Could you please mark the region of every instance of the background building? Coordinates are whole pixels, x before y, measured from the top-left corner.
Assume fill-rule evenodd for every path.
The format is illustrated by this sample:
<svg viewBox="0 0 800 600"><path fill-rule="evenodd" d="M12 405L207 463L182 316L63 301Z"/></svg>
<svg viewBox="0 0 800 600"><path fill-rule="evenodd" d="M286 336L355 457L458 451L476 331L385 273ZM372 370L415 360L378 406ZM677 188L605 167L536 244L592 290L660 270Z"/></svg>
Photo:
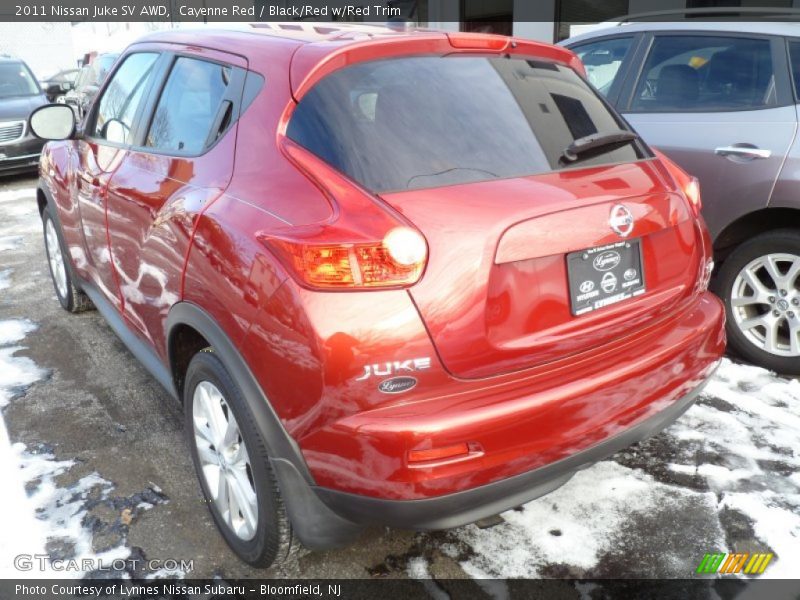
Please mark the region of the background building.
<svg viewBox="0 0 800 600"><path fill-rule="evenodd" d="M0 23L0 54L6 54L21 58L29 65L37 78L43 79L63 69L75 67L72 32L71 23L32 22L16 23Z"/></svg>

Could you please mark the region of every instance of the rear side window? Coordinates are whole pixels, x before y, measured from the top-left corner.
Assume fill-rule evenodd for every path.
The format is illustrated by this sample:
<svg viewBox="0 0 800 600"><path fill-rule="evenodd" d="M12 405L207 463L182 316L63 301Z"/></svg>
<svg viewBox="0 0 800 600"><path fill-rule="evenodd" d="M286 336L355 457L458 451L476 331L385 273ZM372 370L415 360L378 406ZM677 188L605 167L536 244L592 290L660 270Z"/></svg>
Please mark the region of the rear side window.
<svg viewBox="0 0 800 600"><path fill-rule="evenodd" d="M191 58L181 57L174 64L158 103L146 139L146 146L169 152L197 154L203 151L207 144L213 127L223 125L219 118L223 100L231 80L232 68L229 66Z"/></svg>
<svg viewBox="0 0 800 600"><path fill-rule="evenodd" d="M790 56L795 96L800 98L800 41L790 41L789 44Z"/></svg>
<svg viewBox="0 0 800 600"><path fill-rule="evenodd" d="M103 139L117 143L130 143L134 119L154 71L154 66L158 57L157 53L136 53L128 56L114 74L100 99L93 128L92 137Z"/></svg>
<svg viewBox="0 0 800 600"><path fill-rule="evenodd" d="M605 39L571 48L578 56L584 64L588 79L604 96L608 96L616 80L623 62L631 46L633 39L632 37Z"/></svg>
<svg viewBox="0 0 800 600"><path fill-rule="evenodd" d="M625 129L625 125L572 69L555 64L524 59L453 56L449 57L412 57L362 63L336 71L318 83L297 105L286 135L372 191L382 192L431 187L531 175L571 166L585 166L636 160L642 156L640 147L631 143L607 147L581 156L578 162L566 163L561 159L565 149L579 137Z"/></svg>
<svg viewBox="0 0 800 600"><path fill-rule="evenodd" d="M776 84L770 42L764 39L712 36L662 36L655 39L635 91L631 109L642 112L656 112L675 111L698 112L766 108L777 104Z"/></svg>

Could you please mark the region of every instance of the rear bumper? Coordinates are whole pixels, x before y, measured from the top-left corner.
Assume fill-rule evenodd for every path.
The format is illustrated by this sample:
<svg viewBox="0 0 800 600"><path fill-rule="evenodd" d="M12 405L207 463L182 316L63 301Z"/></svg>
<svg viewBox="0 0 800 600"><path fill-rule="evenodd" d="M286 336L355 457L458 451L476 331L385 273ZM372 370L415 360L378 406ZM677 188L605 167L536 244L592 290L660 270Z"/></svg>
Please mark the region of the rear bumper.
<svg viewBox="0 0 800 600"><path fill-rule="evenodd" d="M503 512L551 492L567 482L574 473L662 430L679 418L696 400L706 382L704 382L667 408L627 430L588 449L543 467L483 486L434 498L411 500L389 500L341 492L327 488L313 488L320 500L341 517L358 524L376 524L413 530L436 530L457 527Z"/></svg>
<svg viewBox="0 0 800 600"><path fill-rule="evenodd" d="M704 382L724 351L724 309L717 298L707 292L695 297L676 314L612 344L529 371L478 381L450 379L431 387L431 397L410 397L344 416L297 440L317 486L356 496L395 501L427 500L510 479L571 458L619 436L668 409ZM452 447L467 444L470 453L447 459L412 464L408 459L410 451Z"/></svg>

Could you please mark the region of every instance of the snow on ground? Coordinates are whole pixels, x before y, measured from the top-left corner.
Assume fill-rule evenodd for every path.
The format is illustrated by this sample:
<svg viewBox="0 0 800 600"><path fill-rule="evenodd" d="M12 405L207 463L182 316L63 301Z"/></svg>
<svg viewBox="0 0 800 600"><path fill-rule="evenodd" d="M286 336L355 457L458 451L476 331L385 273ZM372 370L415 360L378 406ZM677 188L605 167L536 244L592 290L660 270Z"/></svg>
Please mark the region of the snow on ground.
<svg viewBox="0 0 800 600"><path fill-rule="evenodd" d="M27 334L36 328L29 320L14 319L10 320L0 321L0 408L4 407L17 392L44 377L45 372L34 364L29 358L14 356L22 347L13 344L23 339Z"/></svg>
<svg viewBox="0 0 800 600"><path fill-rule="evenodd" d="M6 236L0 237L0 251L15 250L21 246L24 238L20 235L10 235Z"/></svg>
<svg viewBox="0 0 800 600"><path fill-rule="evenodd" d="M3 492L2 510L0 510L0 531L4 532L0 540L0 578L19 577L23 575L14 570L14 559L22 550L22 546L32 554L41 554L44 550L46 539L44 523L35 518L35 507L32 501L27 497L17 461L17 455L10 443L4 421L0 416L0 479L3 483ZM0 368L4 367L4 359L0 356Z"/></svg>
<svg viewBox="0 0 800 600"><path fill-rule="evenodd" d="M724 361L699 402L661 436L582 471L559 490L503 515L505 522L488 530L469 525L454 532L455 543L442 548L456 558L469 548L461 567L474 577L524 577L603 574L604 557L627 552L640 554L650 548L650 560L662 563L655 572L645 561L636 567L641 575L691 576L704 552L770 551L776 554L764 577L797 577L793 558L800 553L800 382L778 377L762 369ZM756 546L731 548L720 514L733 512L752 528ZM650 542L632 539L628 532L635 523L637 532L652 527L657 535ZM674 529L680 537L676 540L656 527ZM694 542L699 528L704 528L701 545ZM664 447L673 447L667 456Z"/></svg>
<svg viewBox="0 0 800 600"><path fill-rule="evenodd" d="M76 463L72 461L57 461L49 451L30 452L21 444L12 444L4 421L0 412L0 479L3 483L3 498L0 513L0 578L30 577L78 577L85 574L77 569L68 571L47 569L42 573L37 562L30 571L21 571L15 568L15 556L49 553L55 558L70 558L80 562L85 558L99 559L106 565L112 565L117 560L127 558L131 551L122 544L99 554L92 551L92 530L86 524L89 504L107 499L113 486L95 473L85 476L66 486L57 486L56 479L69 471ZM18 345L27 334L35 330L35 325L27 320L0 320L0 409L47 373L28 358L15 355L24 348Z"/></svg>
<svg viewBox="0 0 800 600"><path fill-rule="evenodd" d="M0 203L11 202L28 199L35 199L36 195L35 190L31 188L20 188L14 189L0 190Z"/></svg>

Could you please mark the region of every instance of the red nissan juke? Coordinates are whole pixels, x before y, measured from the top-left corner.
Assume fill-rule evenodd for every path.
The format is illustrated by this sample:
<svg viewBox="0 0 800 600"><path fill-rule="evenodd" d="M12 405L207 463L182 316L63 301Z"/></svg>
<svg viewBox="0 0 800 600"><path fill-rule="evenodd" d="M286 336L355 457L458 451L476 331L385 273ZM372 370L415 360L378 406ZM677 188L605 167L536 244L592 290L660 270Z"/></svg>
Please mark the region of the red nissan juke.
<svg viewBox="0 0 800 600"><path fill-rule="evenodd" d="M50 141L42 154L38 198L51 274L62 306L73 313L94 306L152 375L185 406L187 436L203 492L223 537L243 560L261 567L286 559L295 540L311 548L329 548L352 540L368 524L425 530L456 527L513 508L563 485L574 472L666 427L692 403L724 352L723 307L707 290L713 256L695 180L646 145L586 82L581 62L566 49L515 38L360 26L261 23L237 30L164 32L135 43L120 57L81 124L63 104L43 107L30 117L33 131Z"/></svg>

